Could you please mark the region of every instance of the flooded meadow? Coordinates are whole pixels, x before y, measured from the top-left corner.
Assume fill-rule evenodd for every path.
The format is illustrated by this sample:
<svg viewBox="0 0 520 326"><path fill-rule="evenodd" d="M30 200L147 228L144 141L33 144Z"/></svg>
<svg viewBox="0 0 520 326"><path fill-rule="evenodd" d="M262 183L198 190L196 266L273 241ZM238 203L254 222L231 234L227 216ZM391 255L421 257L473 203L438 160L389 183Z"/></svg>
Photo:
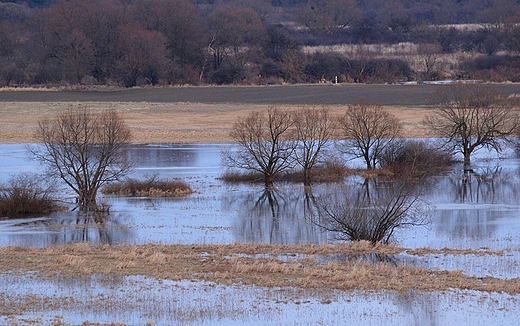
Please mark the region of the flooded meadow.
<svg viewBox="0 0 520 326"><path fill-rule="evenodd" d="M102 324L121 323L127 325L308 325L350 324L421 325L463 324L480 325L516 323L520 310L520 295L469 290L463 286L445 291L388 290L374 291L348 291L283 287L265 287L246 284L221 284L194 279L175 281L139 275L128 276L98 274L89 277L56 274L52 278L41 277L37 271L24 273L10 271L0 274L1 311L0 325L32 325L97 323ZM354 191L373 194L388 190L381 181L364 179L358 176L347 177L341 184L315 184L310 195L300 183L278 183L274 192L265 192L262 184L230 184L222 180L221 152L231 144L197 144L193 145L133 145L127 153L136 165L132 177L138 178L156 174L161 178L180 178L191 186L195 193L184 197L165 198L101 196L100 201L111 206L110 213L100 220L91 214L69 211L44 216L0 221L0 247L41 248L87 242L96 245L156 245L247 244L299 245L335 243L336 235L326 231L316 223L315 199L331 197L343 191ZM391 256L362 258L339 254L312 258L338 262L364 259L396 266L409 266L438 271L455 271L478 278L492 277L504 280L520 278L520 159L511 151L499 156L481 150L472 162L472 171L465 170L461 162L442 174L430 178L420 186L420 201L424 214L421 225L397 228L390 240L407 250ZM25 145L0 145L0 182L15 174L40 171L37 164L28 159ZM64 197L72 203L72 198L64 189Z"/></svg>

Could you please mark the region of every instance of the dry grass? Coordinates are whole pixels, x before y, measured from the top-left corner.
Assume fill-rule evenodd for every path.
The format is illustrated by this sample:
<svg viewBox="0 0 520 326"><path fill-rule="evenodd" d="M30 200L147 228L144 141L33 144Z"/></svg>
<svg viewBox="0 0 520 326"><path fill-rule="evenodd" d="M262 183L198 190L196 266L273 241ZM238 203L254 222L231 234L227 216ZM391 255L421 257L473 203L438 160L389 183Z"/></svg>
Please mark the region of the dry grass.
<svg viewBox="0 0 520 326"><path fill-rule="evenodd" d="M131 130L134 143L213 143L232 142L229 133L237 117L249 115L251 111L267 109L265 105L243 104L213 104L191 103L105 102L92 103L72 102L3 102L0 106L0 143L29 143L38 141L33 137L39 120L71 107L86 107L96 110L112 108L123 112L125 119ZM388 111L399 119L404 125L403 137L424 137L429 135L421 124L428 111L424 108L394 107L387 107ZM346 108L342 106L330 106L332 115L343 115ZM286 106L287 109L296 109L300 106Z"/></svg>
<svg viewBox="0 0 520 326"><path fill-rule="evenodd" d="M340 254L349 255L371 254L392 255L404 252L404 248L380 245L374 247L364 241L351 244L331 245L271 245L257 244L205 245L121 245L115 246L79 244L41 248L0 247L0 271L40 271L43 276L52 277L58 273L62 275L90 275L94 274L141 275L162 279L181 280L181 279L210 281L222 284L255 284L259 286L278 287L286 286L310 289L367 290L404 290L411 289L427 291L440 291L452 289L468 289L490 292L506 292L512 294L520 293L520 278L507 280L490 277L470 277L459 271L432 270L407 266L397 266L386 263L370 263L357 260L332 261L323 263L313 258ZM430 253L442 253L454 255L473 253L482 254L484 250L462 251L445 249L437 251L422 249L415 251L406 251L411 254ZM502 253L489 251L484 253L491 255ZM288 260L278 257L282 255L292 257Z"/></svg>
<svg viewBox="0 0 520 326"><path fill-rule="evenodd" d="M102 189L102 193L108 195L130 196L137 197L145 196L148 197L176 197L188 195L194 193L190 186L180 179L157 179L157 175L155 175L143 180L128 179L108 185Z"/></svg>

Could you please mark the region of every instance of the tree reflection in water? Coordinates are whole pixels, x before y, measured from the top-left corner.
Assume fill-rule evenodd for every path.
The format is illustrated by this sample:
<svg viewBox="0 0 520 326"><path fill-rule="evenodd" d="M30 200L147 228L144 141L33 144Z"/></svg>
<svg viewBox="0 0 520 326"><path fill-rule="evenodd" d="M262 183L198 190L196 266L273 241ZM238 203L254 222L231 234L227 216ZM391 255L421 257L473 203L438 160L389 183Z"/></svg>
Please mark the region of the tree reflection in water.
<svg viewBox="0 0 520 326"><path fill-rule="evenodd" d="M518 190L515 183L517 179L510 173L505 172L499 165L494 167L488 167L477 169L464 169L462 174L458 173L452 174L448 179L456 197L456 202L460 203L483 204L483 203L490 204L502 202L508 198L518 198Z"/></svg>
<svg viewBox="0 0 520 326"><path fill-rule="evenodd" d="M48 225L50 237L49 244L64 244L86 242L97 244L116 244L129 237L127 229L119 224L117 216L107 212L72 212L73 216L68 215L59 215L57 219Z"/></svg>
<svg viewBox="0 0 520 326"><path fill-rule="evenodd" d="M519 194L518 177L511 165L483 165L475 166L471 169L464 169L460 166L450 173L437 178L437 186L428 193L425 199L433 202L437 205L433 217L438 234L446 234L450 240L491 239L497 231L499 225L498 220L509 216L518 210L518 199Z"/></svg>
<svg viewBox="0 0 520 326"><path fill-rule="evenodd" d="M310 243L319 244L327 240L325 232L312 222L309 217L314 209L313 206L312 197L300 190L294 190L285 192L279 189L274 189L270 190L264 189L259 193L249 193L244 197L233 204L237 206L238 216L237 241L247 243L291 244Z"/></svg>
<svg viewBox="0 0 520 326"><path fill-rule="evenodd" d="M325 229L335 234L336 239L351 241L366 240L374 244L381 242L389 243L395 229L407 226L424 225L427 221L427 205L420 200L418 183L414 180L407 178L385 182L375 179L365 179L363 183L359 184L344 185L337 187L318 200L318 216L317 223Z"/></svg>

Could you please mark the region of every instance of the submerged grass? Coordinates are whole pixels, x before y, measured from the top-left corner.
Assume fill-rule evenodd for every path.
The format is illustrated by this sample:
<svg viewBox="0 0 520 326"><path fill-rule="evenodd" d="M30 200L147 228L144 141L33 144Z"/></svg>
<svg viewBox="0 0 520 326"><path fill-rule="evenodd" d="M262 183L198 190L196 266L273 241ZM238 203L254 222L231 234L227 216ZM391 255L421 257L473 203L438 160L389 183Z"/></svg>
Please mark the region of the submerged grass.
<svg viewBox="0 0 520 326"><path fill-rule="evenodd" d="M454 255L483 254L483 250L463 251L444 249L436 251L423 249L415 251L391 245L383 245L373 246L365 242L357 242L350 244L328 245L277 245L255 244L207 245L119 245L115 246L79 244L41 248L3 247L0 250L0 271L39 271L48 277L58 275L142 275L161 279L182 280L202 280L225 284L254 284L258 286L277 287L290 287L310 289L367 290L403 290L442 291L452 289L467 289L491 292L506 292L512 294L520 293L520 278L506 280L492 277L475 277L466 275L461 271L447 271L398 265L383 261L378 263L356 260L333 260L324 262L316 257L330 256L339 254L348 255L366 254L393 255L405 252L414 255L437 252ZM503 253L489 251L484 254L499 255ZM280 255L292 257L284 260Z"/></svg>

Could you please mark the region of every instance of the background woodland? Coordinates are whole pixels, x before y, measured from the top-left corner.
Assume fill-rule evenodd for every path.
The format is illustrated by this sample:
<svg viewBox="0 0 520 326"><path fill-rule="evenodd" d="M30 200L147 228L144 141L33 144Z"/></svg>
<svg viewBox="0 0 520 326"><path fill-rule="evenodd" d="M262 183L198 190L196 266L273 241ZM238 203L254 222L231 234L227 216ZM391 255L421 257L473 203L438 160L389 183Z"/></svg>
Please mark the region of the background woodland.
<svg viewBox="0 0 520 326"><path fill-rule="evenodd" d="M520 1L513 0L222 0L30 0L30 1L0 1L0 86L44 85L49 86L80 85L138 86L151 85L264 84L334 82L377 83L419 82L450 79L501 82L520 82Z"/></svg>

